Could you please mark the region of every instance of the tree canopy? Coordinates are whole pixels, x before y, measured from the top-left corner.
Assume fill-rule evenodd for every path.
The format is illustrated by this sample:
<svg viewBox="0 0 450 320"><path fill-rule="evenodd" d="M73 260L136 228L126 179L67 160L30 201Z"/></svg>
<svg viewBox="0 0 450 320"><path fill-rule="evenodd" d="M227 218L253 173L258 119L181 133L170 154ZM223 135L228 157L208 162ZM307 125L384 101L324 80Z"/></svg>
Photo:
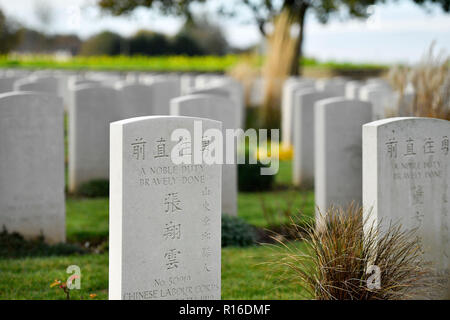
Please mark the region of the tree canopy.
<svg viewBox="0 0 450 320"><path fill-rule="evenodd" d="M349 17L367 18L370 14L368 7L375 4L388 2L390 0L284 0L280 1L268 0L232 0L227 2L218 11L229 16L238 16L242 6L247 7L253 14L254 22L257 23L262 33L264 33L264 24L272 19L279 14L283 9L287 9L294 15L302 15L307 9L313 11L320 22L326 23L331 16L335 14L343 14ZM208 0L98 0L98 5L103 9L115 15L120 15L129 13L139 7L144 7L158 10L165 14L182 15L192 19L192 3L204 3ZM439 7L446 12L450 12L450 0L412 0L415 4L427 7L434 5Z"/></svg>
<svg viewBox="0 0 450 320"><path fill-rule="evenodd" d="M10 20L5 16L0 9L0 54L4 54L9 52L16 46L20 39L21 34L19 25L16 23Z"/></svg>

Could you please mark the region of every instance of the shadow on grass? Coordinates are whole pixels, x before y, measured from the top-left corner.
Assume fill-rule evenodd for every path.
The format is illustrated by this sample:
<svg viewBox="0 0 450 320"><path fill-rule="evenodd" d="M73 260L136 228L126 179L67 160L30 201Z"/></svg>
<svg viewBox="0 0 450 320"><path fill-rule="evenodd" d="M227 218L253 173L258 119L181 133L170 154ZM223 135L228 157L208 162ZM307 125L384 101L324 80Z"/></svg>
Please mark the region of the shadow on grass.
<svg viewBox="0 0 450 320"><path fill-rule="evenodd" d="M15 232L9 233L4 227L3 230L0 234L0 259L10 258L10 259L26 257L58 256L62 256L88 253L89 251L79 245L66 243L61 243L52 245L46 243L44 238L42 235L34 239L27 240L21 235Z"/></svg>

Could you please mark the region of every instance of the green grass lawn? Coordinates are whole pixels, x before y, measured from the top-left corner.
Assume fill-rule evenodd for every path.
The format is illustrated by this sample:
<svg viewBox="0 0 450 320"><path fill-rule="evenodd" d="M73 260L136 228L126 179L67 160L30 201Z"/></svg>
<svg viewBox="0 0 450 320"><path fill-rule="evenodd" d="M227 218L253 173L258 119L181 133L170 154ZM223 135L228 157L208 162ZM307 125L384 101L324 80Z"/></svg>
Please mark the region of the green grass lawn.
<svg viewBox="0 0 450 320"><path fill-rule="evenodd" d="M96 294L95 299L107 299L108 279L108 255L104 254L76 255L72 256L16 259L8 259L0 260L0 299L65 299L62 289L55 287L51 289L50 285L55 279L64 280L69 276L64 272L69 265L78 265L81 270L81 290L71 290L71 299L91 299L89 294ZM287 274L278 267L262 264L273 260L274 248L267 246L255 246L248 248L222 248L222 299L302 299L301 290L293 281L286 281Z"/></svg>
<svg viewBox="0 0 450 320"><path fill-rule="evenodd" d="M230 54L223 56L111 56L76 56L65 60L57 59L50 55L34 55L14 56L0 55L0 68L55 69L88 70L131 71L150 71L173 72L177 71L192 72L224 72L242 61L242 56L235 54ZM384 65L365 63L335 62L334 61L322 62L312 58L305 57L299 63L306 69L347 70L386 70L388 66ZM250 60L246 59L244 61L250 61L256 67L260 67L264 59L261 55Z"/></svg>
<svg viewBox="0 0 450 320"><path fill-rule="evenodd" d="M82 290L73 290L71 294L74 299L89 299L89 294L93 293L97 295L96 299L107 299L108 277L108 253L80 255L11 259L0 259L0 299L62 299L66 297L60 288L50 288L50 284L56 279L65 280L68 276L64 269L73 264L80 266L82 275ZM281 281L283 270L260 264L273 260L274 249L266 246L255 246L246 248L222 248L222 299L298 299L302 297L299 288L291 282ZM288 220L279 213L288 210L301 210L307 217L312 215L314 206L313 191L297 191L290 186L291 163L288 161L280 163L280 170L276 178L276 190L271 192L255 193L239 193L238 204L239 216L251 224L265 228L272 223L282 223ZM67 242L83 243L87 241L97 243L108 238L108 210L109 203L107 198L88 199L84 198L68 197L66 202L67 218ZM271 209L263 209L262 202Z"/></svg>

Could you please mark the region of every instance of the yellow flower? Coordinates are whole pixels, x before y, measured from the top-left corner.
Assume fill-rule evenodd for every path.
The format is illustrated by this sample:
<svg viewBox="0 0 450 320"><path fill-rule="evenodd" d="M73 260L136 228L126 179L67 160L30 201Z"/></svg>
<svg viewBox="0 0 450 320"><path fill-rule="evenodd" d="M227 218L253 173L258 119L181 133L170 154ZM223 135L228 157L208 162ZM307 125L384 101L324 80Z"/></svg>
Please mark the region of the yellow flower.
<svg viewBox="0 0 450 320"><path fill-rule="evenodd" d="M256 155L255 155L258 160L265 159L271 157L271 154L272 148L276 155L277 152L278 154L279 160L291 160L293 156L293 149L291 145L280 144L282 145L276 144L278 143L271 142L270 146L268 143L267 149L265 148L261 148L261 147L256 150Z"/></svg>
<svg viewBox="0 0 450 320"><path fill-rule="evenodd" d="M91 294L88 296L92 299L98 296L96 295L98 294Z"/></svg>
<svg viewBox="0 0 450 320"><path fill-rule="evenodd" d="M61 281L60 281L56 279L54 281L50 286L52 288L61 284Z"/></svg>
<svg viewBox="0 0 450 320"><path fill-rule="evenodd" d="M292 160L293 156L293 147L290 145L288 145L282 144L280 149L279 152L279 159L282 160Z"/></svg>

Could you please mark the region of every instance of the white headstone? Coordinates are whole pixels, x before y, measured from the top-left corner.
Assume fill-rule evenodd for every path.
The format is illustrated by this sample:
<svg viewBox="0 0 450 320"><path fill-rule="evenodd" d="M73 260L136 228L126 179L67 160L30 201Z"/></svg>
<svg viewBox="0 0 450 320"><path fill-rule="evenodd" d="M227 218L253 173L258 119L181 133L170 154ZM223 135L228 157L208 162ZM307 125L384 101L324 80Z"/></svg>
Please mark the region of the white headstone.
<svg viewBox="0 0 450 320"><path fill-rule="evenodd" d="M168 80L164 81L160 80L159 80L148 83L152 89L153 93L153 97L152 101L154 110L154 115L170 115L170 101L175 98L180 96L180 84L179 80Z"/></svg>
<svg viewBox="0 0 450 320"><path fill-rule="evenodd" d="M359 99L359 92L361 88L364 85L359 81L350 81L346 83L345 90L345 97L348 99Z"/></svg>
<svg viewBox="0 0 450 320"><path fill-rule="evenodd" d="M223 137L225 137L225 129L236 129L238 126L236 122L235 110L236 110L234 103L229 99L223 97L210 95L190 95L181 97L172 100L171 105L171 115L197 117L210 119L222 122L224 133ZM222 203L222 214L237 215L237 168L236 164L223 164ZM225 160L227 155L224 149L223 154ZM235 153L236 148L233 151L233 158L236 157Z"/></svg>
<svg viewBox="0 0 450 320"><path fill-rule="evenodd" d="M62 85L60 79L56 77L52 76L32 76L28 78L21 79L15 82L14 87L14 91L26 91L41 92L51 94L62 97Z"/></svg>
<svg viewBox="0 0 450 320"><path fill-rule="evenodd" d="M118 91L123 110L123 119L135 117L145 116L149 116L154 114L153 107L153 98L155 94L151 85L137 84L138 83L131 84L123 82L117 85L116 88Z"/></svg>
<svg viewBox="0 0 450 320"><path fill-rule="evenodd" d="M254 80L250 88L250 93L249 102L251 107L257 107L262 105L264 97L265 84L266 82L264 78L260 77L259 77L255 79Z"/></svg>
<svg viewBox="0 0 450 320"><path fill-rule="evenodd" d="M195 86L198 90L199 89L206 87L209 83L211 81L217 77L217 75L211 74L200 74L195 77Z"/></svg>
<svg viewBox="0 0 450 320"><path fill-rule="evenodd" d="M366 101L371 103L373 107L373 120L377 120L382 119L386 117L386 108L395 108L395 97L392 90L385 86L377 85L371 84L373 85L366 85L360 88L359 97L362 101Z"/></svg>
<svg viewBox="0 0 450 320"><path fill-rule="evenodd" d="M68 186L70 192L75 192L82 183L97 179L108 179L109 169L109 123L123 118L123 113L122 108L117 90L106 87L101 87L79 86L72 93L73 101L69 106L69 182Z"/></svg>
<svg viewBox="0 0 450 320"><path fill-rule="evenodd" d="M139 300L162 299L192 299L196 300L221 299L221 164L208 164L176 165L170 156L178 143L178 136L172 137L174 129L187 129L194 140L194 122L201 123L203 132L208 129L221 129L220 123L212 120L184 117L151 116L124 120L111 124L110 159L111 167L110 196L109 299Z"/></svg>
<svg viewBox="0 0 450 320"><path fill-rule="evenodd" d="M333 93L336 96L340 96L344 97L346 93L346 83L347 81L341 78L335 77L337 78L325 79L320 79L316 81L316 89L320 91L324 91Z"/></svg>
<svg viewBox="0 0 450 320"><path fill-rule="evenodd" d="M236 123L240 127L244 127L245 123L244 122L243 115L245 111L244 108L244 103L243 99L242 92L238 91L240 89L234 89L232 85L215 85L213 86L207 86L203 88L199 89L192 89L189 94L192 95L204 94L209 95L216 95L224 97L229 99L234 102L236 118Z"/></svg>
<svg viewBox="0 0 450 320"><path fill-rule="evenodd" d="M362 206L362 125L371 122L372 114L372 107L370 103L357 100L349 100L341 97L322 100L316 103L315 110L315 197L316 207L323 213L332 206L346 208L354 201L354 205Z"/></svg>
<svg viewBox="0 0 450 320"><path fill-rule="evenodd" d="M0 77L0 93L4 93L14 91L14 83L21 78L18 77L16 76L8 77Z"/></svg>
<svg viewBox="0 0 450 320"><path fill-rule="evenodd" d="M190 93L195 87L195 77L193 74L185 73L187 74L182 74L180 77L180 94L182 95L186 95Z"/></svg>
<svg viewBox="0 0 450 320"><path fill-rule="evenodd" d="M245 104L244 89L241 83L231 78L226 77L222 77L216 79L212 81L210 85L207 86L207 88L217 88L226 90L229 94L230 99L235 103L237 109L236 112L237 118L237 122L241 128L245 128Z"/></svg>
<svg viewBox="0 0 450 320"><path fill-rule="evenodd" d="M13 92L0 95L0 226L5 226L9 232L18 232L28 238L36 237L42 234L48 243L65 242L64 165L64 148L63 115L62 100L54 96L38 93Z"/></svg>
<svg viewBox="0 0 450 320"><path fill-rule="evenodd" d="M293 183L298 186L311 187L314 183L314 135L315 131L314 126L314 113L315 103L320 100L335 97L335 94L328 92L322 92L311 89L307 89L296 94L294 98L293 119L294 117L293 126L294 135L293 140L294 149L293 164Z"/></svg>
<svg viewBox="0 0 450 320"><path fill-rule="evenodd" d="M294 124L293 109L294 104L295 94L303 90L310 89L314 89L314 83L311 81L300 81L291 79L287 81L283 84L282 92L281 111L281 118L282 140L283 144L290 147L293 143L293 128Z"/></svg>
<svg viewBox="0 0 450 320"><path fill-rule="evenodd" d="M366 214L370 216L369 222L379 223L384 230L389 223L399 223L406 229L415 229L420 240L425 260L432 262L435 270L446 278L446 292L433 292L440 298L450 298L450 245L449 241L450 235L449 229L450 225L449 207L450 193L450 175L449 171L450 163L449 145L450 131L450 121L430 118L390 118L369 123L363 126L363 202Z"/></svg>

